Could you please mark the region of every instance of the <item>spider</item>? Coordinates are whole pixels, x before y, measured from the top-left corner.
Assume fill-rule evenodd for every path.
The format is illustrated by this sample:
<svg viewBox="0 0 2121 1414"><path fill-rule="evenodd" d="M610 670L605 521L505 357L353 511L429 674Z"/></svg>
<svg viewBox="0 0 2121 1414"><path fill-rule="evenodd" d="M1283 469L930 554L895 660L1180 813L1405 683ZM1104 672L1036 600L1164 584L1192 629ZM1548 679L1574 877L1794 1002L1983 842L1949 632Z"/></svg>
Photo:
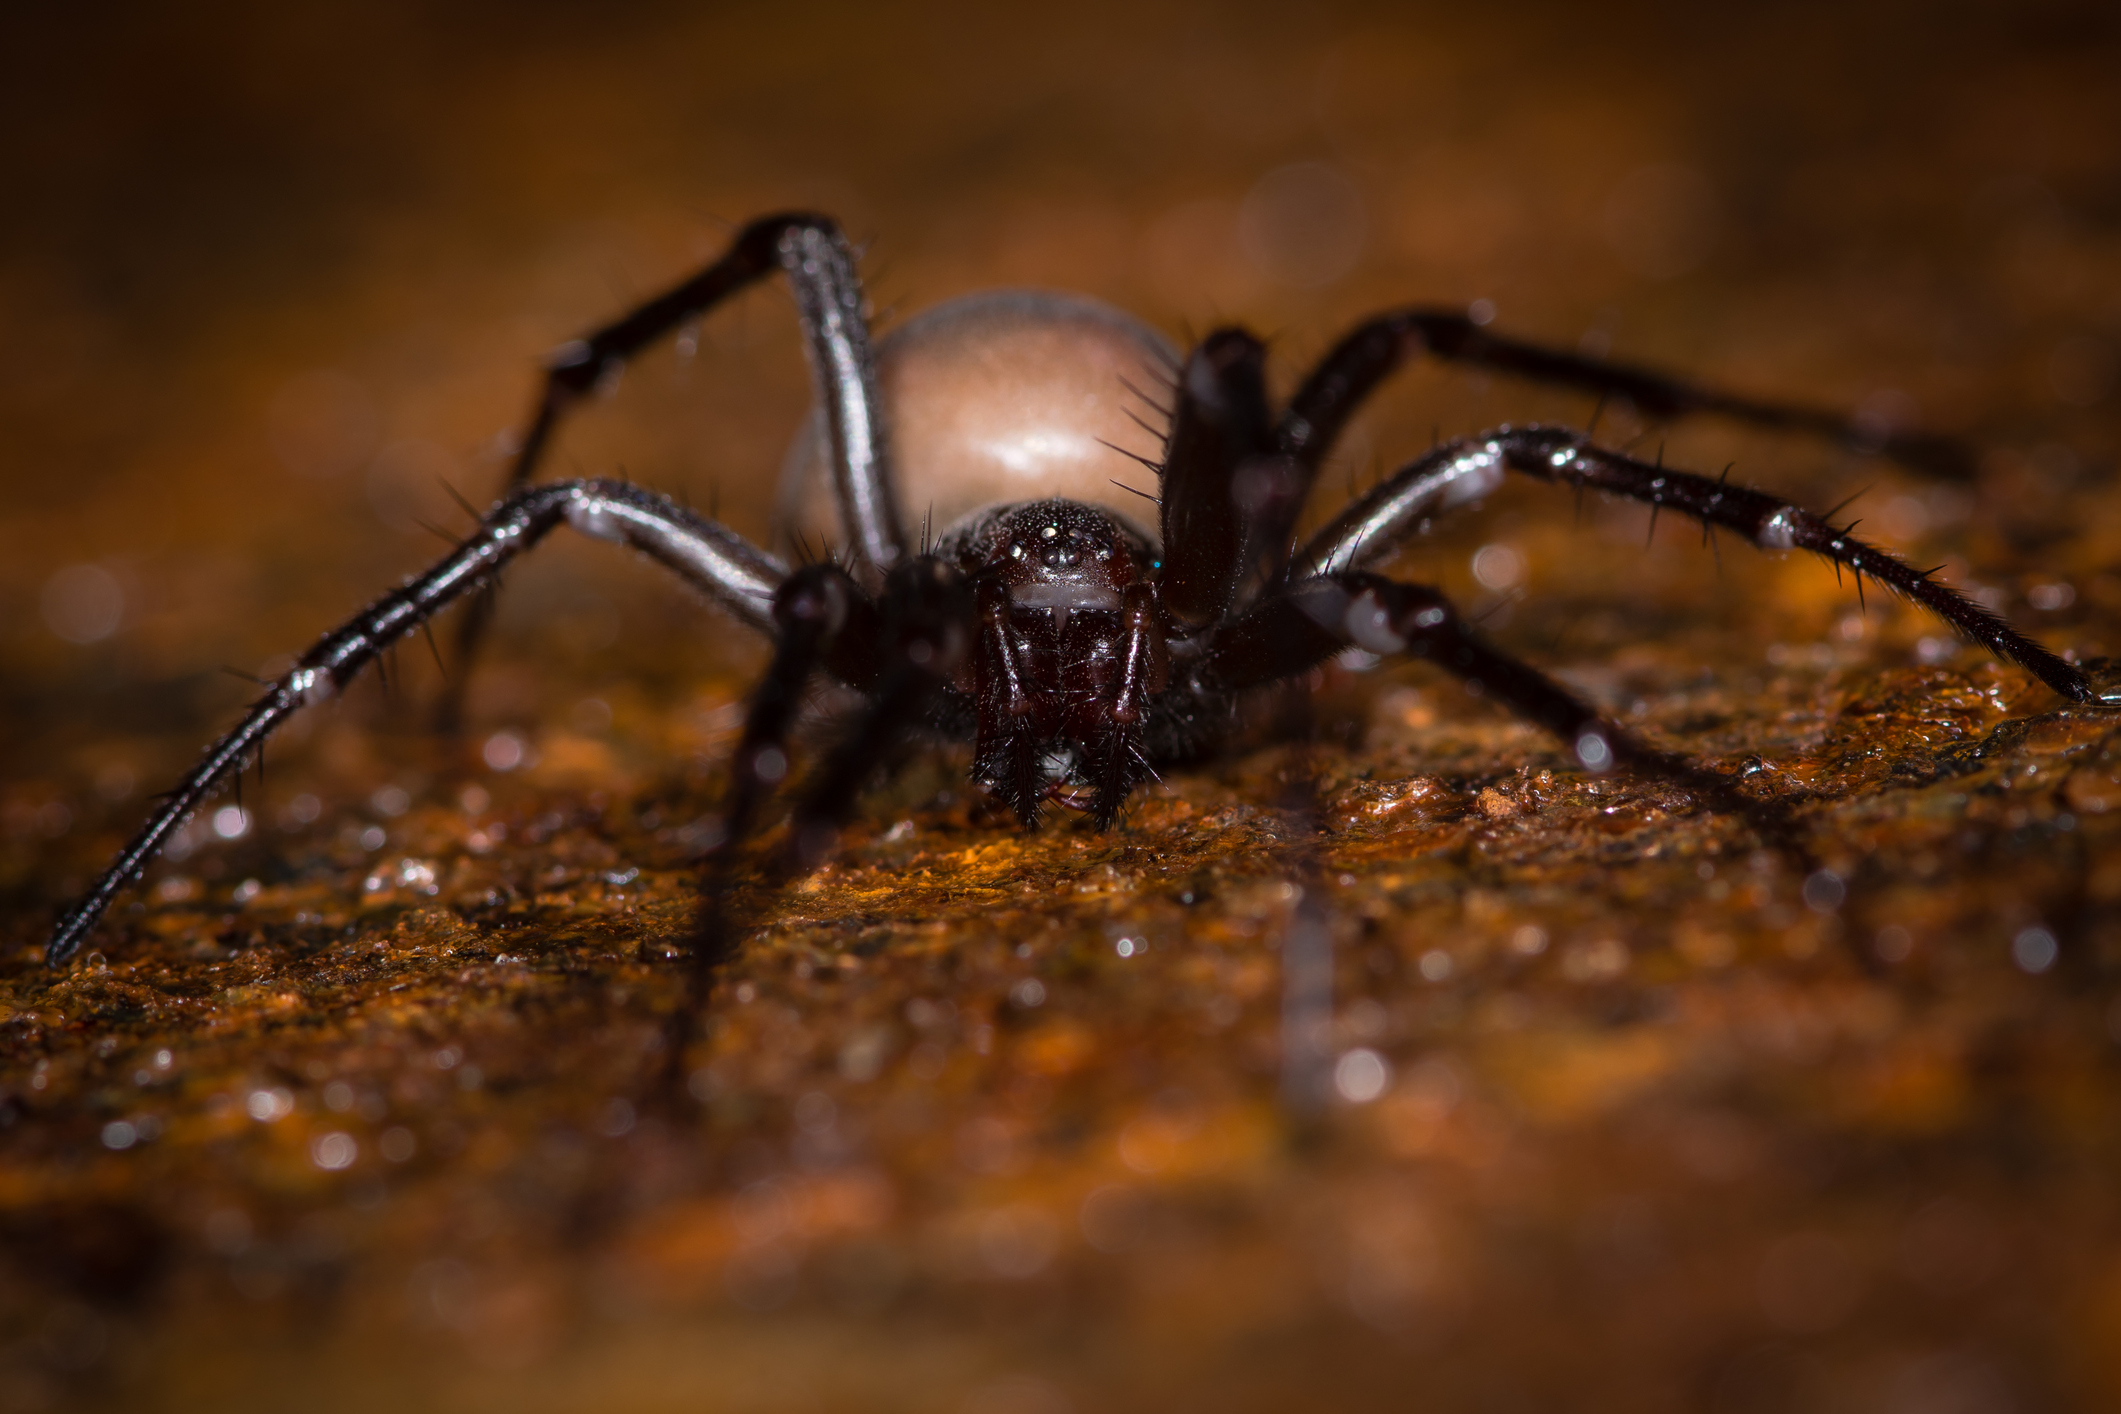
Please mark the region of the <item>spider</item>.
<svg viewBox="0 0 2121 1414"><path fill-rule="evenodd" d="M972 776L1033 829L1050 799L1081 805L1105 829L1153 767L1207 750L1248 690L1291 679L1348 648L1428 659L1560 738L1587 772L1627 770L1671 778L1725 805L1744 805L1723 775L1640 742L1546 675L1487 644L1439 591L1372 572L1434 516L1491 494L1510 472L1645 502L1741 533L1764 550L1803 549L1886 586L2076 703L2120 703L2071 665L1938 580L1775 495L1636 459L1564 426L1506 426L1440 444L1387 477L1298 545L1294 529L1322 462L1355 410L1391 372L1422 354L1629 402L1653 417L1709 413L1835 439L1929 466L1951 455L1951 443L1906 433L1878 442L1833 413L1752 401L1645 371L1496 337L1464 312L1409 307L1368 318L1337 342L1278 411L1265 392L1263 343L1242 328L1217 329L1180 361L1153 332L1087 299L1020 294L973 296L921 317L880 347L897 383L880 380L853 250L830 218L795 212L751 221L707 269L551 356L504 495L447 556L318 640L203 756L54 931L46 961L63 965L181 823L298 711L336 695L379 653L494 576L559 525L643 551L774 645L734 754L719 850L744 842L790 769L791 732L807 690L822 676L861 694L847 732L794 793L789 847L795 868L820 862L877 764L910 735L936 733L973 742ZM778 270L793 287L819 406L791 467L824 462L845 545L838 559L797 565L659 494L618 480L533 480L561 417L634 355ZM1170 388L1158 456L1153 535L1085 469L1086 430L1069 418L1119 385L1130 365ZM975 508L918 545L907 534L901 490L992 499L997 483L1028 498ZM898 432L931 444L902 484L891 450Z"/></svg>

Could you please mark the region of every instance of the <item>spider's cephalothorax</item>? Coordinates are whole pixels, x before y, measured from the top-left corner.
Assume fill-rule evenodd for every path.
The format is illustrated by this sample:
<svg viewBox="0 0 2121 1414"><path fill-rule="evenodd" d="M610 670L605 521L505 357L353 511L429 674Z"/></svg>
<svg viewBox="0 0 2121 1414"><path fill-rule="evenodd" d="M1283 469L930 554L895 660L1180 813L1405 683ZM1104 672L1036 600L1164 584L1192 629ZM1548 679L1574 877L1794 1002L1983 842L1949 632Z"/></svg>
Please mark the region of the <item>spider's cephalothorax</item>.
<svg viewBox="0 0 2121 1414"><path fill-rule="evenodd" d="M505 495L450 554L315 643L204 756L55 931L46 958L64 963L180 824L298 710L340 692L366 665L560 525L643 551L774 644L731 763L722 859L756 830L763 803L790 778L790 732L812 682L835 677L864 700L841 739L795 789L789 856L799 868L821 859L870 775L911 735L939 730L974 740L974 774L1032 826L1045 799L1087 788L1096 822L1108 826L1152 765L1199 750L1245 690L1299 676L1344 648L1425 658L1558 736L1586 770L1630 769L1672 779L1722 807L1746 804L1722 775L1638 742L1557 683L1474 635L1440 592L1375 574L1432 517L1489 493L1509 471L1634 499L1740 533L1768 551L1807 550L1901 595L2075 702L2114 704L2076 668L1932 577L1773 495L1631 458L1566 427L1505 427L1443 444L1401 467L1300 544L1293 537L1316 473L1351 414L1389 373L1424 354L1629 402L1654 417L1705 412L1836 439L1925 466L1954 453L1932 437L1875 435L1834 414L1759 402L1493 335L1459 312L1412 308L1381 313L1345 335L1278 410L1266 396L1263 345L1240 328L1214 331L1181 360L1151 331L1094 301L1024 291L964 299L915 319L873 352L853 254L829 218L791 213L751 222L711 267L553 355ZM563 413L640 351L775 271L789 279L801 317L819 405L790 459L784 512L795 513L825 480L844 544L842 559L799 566L663 496L619 481L533 481ZM1130 397L1155 411L1150 452L1133 453L1157 478L1154 539L1106 503ZM932 548L909 544L901 495L953 522ZM1169 392L1168 408L1139 390L1152 383ZM482 619L466 616L467 651Z"/></svg>
<svg viewBox="0 0 2121 1414"><path fill-rule="evenodd" d="M1169 652L1156 589L1156 554L1146 536L1103 508L1056 498L980 511L943 534L935 552L974 583L979 622L973 650L951 687L974 704L976 723L974 774L1033 826L1049 787L1072 782L1090 785L1099 822L1108 824L1149 763L1144 733L1152 702L1169 682Z"/></svg>

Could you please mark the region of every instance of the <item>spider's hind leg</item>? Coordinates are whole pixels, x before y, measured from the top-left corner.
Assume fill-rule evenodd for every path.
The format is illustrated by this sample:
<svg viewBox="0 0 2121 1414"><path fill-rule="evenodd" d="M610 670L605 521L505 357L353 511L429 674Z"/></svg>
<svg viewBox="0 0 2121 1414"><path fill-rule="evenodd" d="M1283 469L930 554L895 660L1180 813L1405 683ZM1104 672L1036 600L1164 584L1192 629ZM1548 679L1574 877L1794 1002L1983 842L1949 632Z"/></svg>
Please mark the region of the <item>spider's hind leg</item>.
<svg viewBox="0 0 2121 1414"><path fill-rule="evenodd" d="M1971 478L1974 460L1965 445L1955 438L1912 431L1881 431L1836 411L1751 398L1679 379L1654 370L1541 346L1489 332L1463 311L1437 308L1404 308L1372 316L1347 333L1321 358L1292 395L1275 431L1276 446L1292 470L1293 488L1260 529L1263 543L1286 546L1320 467L1357 410L1391 374L1425 355L1447 362L1494 371L1538 385L1580 391L1601 400L1624 400L1655 420L1707 414L1766 429L1791 432L1882 455L1918 471L1959 481Z"/></svg>
<svg viewBox="0 0 2121 1414"><path fill-rule="evenodd" d="M854 555L882 571L905 556L907 545L892 487L888 453L883 440L862 289L853 252L836 223L822 215L798 212L765 216L743 226L724 255L702 271L593 332L564 344L550 357L529 425L511 462L507 485L512 490L533 478L562 415L642 351L777 270L786 274L795 296L820 401L826 412L834 474Z"/></svg>
<svg viewBox="0 0 2121 1414"><path fill-rule="evenodd" d="M862 570L880 575L905 557L908 548L883 431L864 301L854 253L833 220L811 213L783 213L754 220L741 229L723 255L702 271L600 328L563 345L550 356L525 430L511 459L505 490L513 493L534 479L565 414L649 347L778 270L785 274L794 293L819 404L823 407L837 499L851 553ZM463 666L439 707L439 721L446 731L461 722L463 682L492 616L487 599L472 603L459 626L456 657Z"/></svg>
<svg viewBox="0 0 2121 1414"><path fill-rule="evenodd" d="M1605 400L1623 400L1654 420L1710 415L1770 430L1791 432L1879 454L1929 474L1966 479L1974 470L1968 449L1956 439L1934 434L1879 429L1838 411L1753 398L1685 380L1654 370L1539 345L1492 333L1461 310L1407 307L1377 315L1356 326L1324 355L1290 400L1278 433L1284 449L1314 470L1362 402L1392 373L1425 354L1443 361L1494 371L1537 385L1578 391Z"/></svg>

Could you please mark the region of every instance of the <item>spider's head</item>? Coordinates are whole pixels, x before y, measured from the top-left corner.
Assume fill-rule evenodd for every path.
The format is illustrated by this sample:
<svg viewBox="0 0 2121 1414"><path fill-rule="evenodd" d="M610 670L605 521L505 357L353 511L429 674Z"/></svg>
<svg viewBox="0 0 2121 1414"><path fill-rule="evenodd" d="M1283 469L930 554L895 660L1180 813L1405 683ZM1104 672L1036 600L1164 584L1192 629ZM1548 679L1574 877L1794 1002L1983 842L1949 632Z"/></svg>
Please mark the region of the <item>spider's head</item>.
<svg viewBox="0 0 2121 1414"><path fill-rule="evenodd" d="M1135 782L1143 761L1140 732L1150 702L1168 683L1168 653L1157 603L1157 562L1152 542L1113 512L1072 500L1050 499L988 508L947 531L935 550L975 584L980 618L976 649L956 687L971 698L978 721L975 772L1033 826L1044 798L1063 781L1090 788L1093 809L1107 822Z"/></svg>
<svg viewBox="0 0 2121 1414"><path fill-rule="evenodd" d="M1079 502L1055 499L988 508L945 533L937 553L955 561L968 576L1000 583L1015 609L1052 611L1059 629L1071 612L1116 613L1128 586L1154 578L1155 552L1145 537L1110 511Z"/></svg>

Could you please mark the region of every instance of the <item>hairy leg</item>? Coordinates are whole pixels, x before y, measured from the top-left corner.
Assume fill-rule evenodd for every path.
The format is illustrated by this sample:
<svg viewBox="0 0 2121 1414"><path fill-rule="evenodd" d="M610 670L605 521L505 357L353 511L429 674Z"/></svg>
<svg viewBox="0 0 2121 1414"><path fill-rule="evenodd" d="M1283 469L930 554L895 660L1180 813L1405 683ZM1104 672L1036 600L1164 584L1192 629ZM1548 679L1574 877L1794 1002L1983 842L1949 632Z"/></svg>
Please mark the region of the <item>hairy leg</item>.
<svg viewBox="0 0 2121 1414"><path fill-rule="evenodd" d="M566 411L619 372L637 354L776 271L784 272L795 295L818 401L825 411L828 449L845 539L864 571L878 577L908 552L881 415L863 295L853 252L831 218L809 213L783 213L754 220L740 231L724 254L707 268L613 321L558 348L548 360L529 422L511 462L505 490L514 491L532 482ZM458 660L469 668L488 625L490 610L483 598L468 606L457 635ZM453 729L462 717L460 685L444 696L440 711L443 727Z"/></svg>
<svg viewBox="0 0 2121 1414"><path fill-rule="evenodd" d="M1265 519L1279 518L1279 502L1293 484L1290 470L1275 450L1264 382L1264 347L1243 330L1226 329L1210 334L1188 358L1179 374L1174 408L1160 474L1160 528L1164 559L1160 580L1163 610L1183 634L1199 633L1224 621L1248 580L1258 578L1251 561L1262 543L1255 528Z"/></svg>
<svg viewBox="0 0 2121 1414"><path fill-rule="evenodd" d="M1644 744L1548 676L1494 647L1468 627L1442 592L1361 572L1344 572L1303 579L1254 609L1220 633L1195 677L1209 691L1237 691L1292 677L1351 645L1383 656L1401 655L1424 659L1479 687L1484 694L1563 741L1583 768L1597 775L1616 768L1676 783L1725 812L1739 814L1780 845L1791 843L1787 824L1778 813L1736 789L1730 778L1685 757Z"/></svg>
<svg viewBox="0 0 2121 1414"><path fill-rule="evenodd" d="M1866 576L1935 615L1962 636L2025 668L2072 702L2093 703L2103 700L2078 668L2017 631L1995 614L1887 552L1770 493L1649 463L1595 445L1570 428L1502 428L1445 444L1412 462L1357 500L1297 552L1296 572L1331 574L1376 564L1395 551L1431 517L1458 504L1484 497L1499 486L1507 470L1559 483L1594 489L1686 514L1705 526L1734 529L1763 550L1807 550L1856 575L1859 592Z"/></svg>
<svg viewBox="0 0 2121 1414"><path fill-rule="evenodd" d="M1652 370L1557 350L1488 332L1461 310L1408 308L1382 313L1359 324L1322 357L1291 398L1276 429L1276 446L1289 457L1292 482L1282 512L1262 528L1263 540L1286 548L1319 467L1356 411L1389 375L1425 355L1449 362L1493 370L1536 384L1577 390L1604 399L1623 399L1651 418L1666 419L1699 414L1718 415L1755 426L1800 433L1887 456L1930 474L1963 480L1972 474L1972 457L1957 439L1916 432L1876 431L1839 412L1750 398L1678 379Z"/></svg>
<svg viewBox="0 0 2121 1414"><path fill-rule="evenodd" d="M384 651L467 593L488 583L501 568L563 523L591 537L628 544L662 563L740 620L763 632L771 628L770 603L787 570L779 561L726 528L649 491L620 482L589 480L537 485L519 490L496 505L473 534L439 562L317 640L288 673L269 685L238 725L212 744L80 901L61 918L46 949L46 963L59 966L74 955L114 898L139 875L186 818L256 755L271 735L298 711L336 696Z"/></svg>

